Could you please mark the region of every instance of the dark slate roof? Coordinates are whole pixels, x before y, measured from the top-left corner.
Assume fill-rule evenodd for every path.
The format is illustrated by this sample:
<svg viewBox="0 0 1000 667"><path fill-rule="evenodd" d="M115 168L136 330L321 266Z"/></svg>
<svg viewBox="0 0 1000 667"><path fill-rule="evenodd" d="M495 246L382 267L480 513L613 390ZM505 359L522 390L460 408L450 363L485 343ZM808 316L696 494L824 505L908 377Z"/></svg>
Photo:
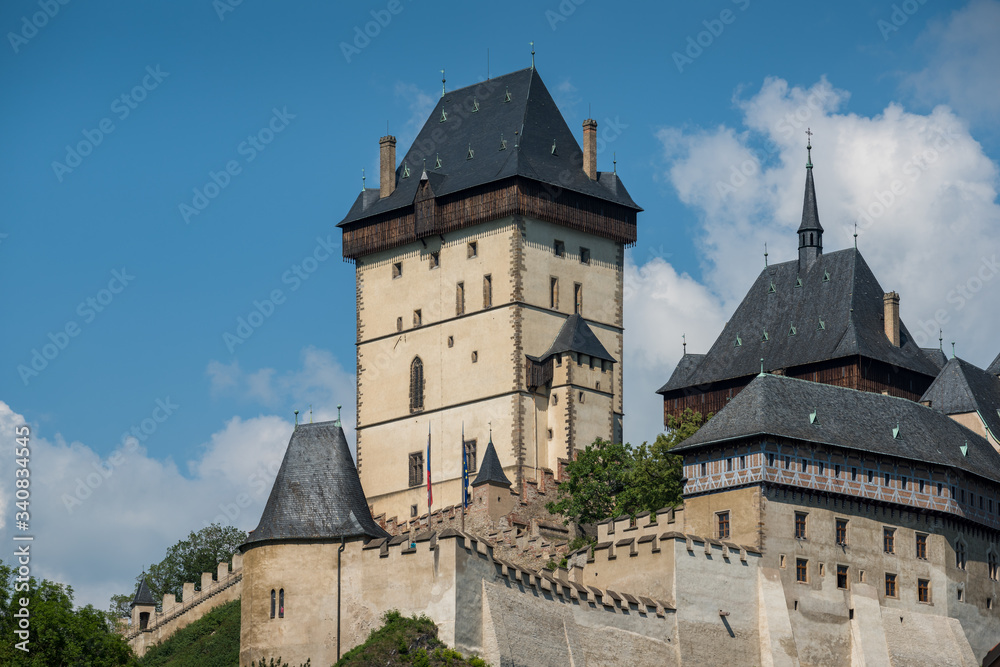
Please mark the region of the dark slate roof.
<svg viewBox="0 0 1000 667"><path fill-rule="evenodd" d="M577 312L567 318L549 349L540 357L543 359L558 353L575 352L596 358L613 362L617 362L601 343L588 324Z"/></svg>
<svg viewBox="0 0 1000 667"><path fill-rule="evenodd" d="M422 173L426 169L434 195L438 197L481 185L519 176L640 210L615 173L600 173L597 180L591 180L583 171L582 150L536 70L528 68L449 92L440 99L396 170L396 189L390 196L378 200L378 189L372 190L375 198L360 193L340 225L412 205ZM502 133L507 149L499 150ZM409 177L403 178L404 164L409 170ZM448 119L441 123L442 109ZM470 147L475 157L467 159ZM471 112L477 102L479 111ZM442 167L435 167L439 157ZM504 101L509 91L510 102Z"/></svg>
<svg viewBox="0 0 1000 667"><path fill-rule="evenodd" d="M490 438L477 475L471 486L476 487L484 484L491 483L499 484L505 486L510 487L511 483L506 476L500 463L491 438Z"/></svg>
<svg viewBox="0 0 1000 667"><path fill-rule="evenodd" d="M930 407L947 415L978 412L993 436L1000 440L1000 378L960 358L952 358L920 399L931 402Z"/></svg>
<svg viewBox="0 0 1000 667"><path fill-rule="evenodd" d="M685 353L679 361L665 387L681 387L690 386L690 379L706 356L705 354L699 354Z"/></svg>
<svg viewBox="0 0 1000 667"><path fill-rule="evenodd" d="M657 393L664 393L684 387L759 374L761 357L766 371L858 355L878 360L933 377L939 372L937 366L917 344L901 321L901 347L894 347L885 336L883 318L883 290L858 250L851 248L821 255L801 271L797 260L769 266L763 270L705 357L690 374L672 377ZM795 287L800 278L803 285ZM792 325L797 331L790 335ZM769 339L763 340L765 330Z"/></svg>
<svg viewBox="0 0 1000 667"><path fill-rule="evenodd" d="M991 374L1000 376L1000 354L990 363L986 370Z"/></svg>
<svg viewBox="0 0 1000 667"><path fill-rule="evenodd" d="M260 542L289 539L324 539L365 536L384 537L388 535L372 518L362 486L343 431L338 421L298 425L293 432L259 524L250 534L242 549Z"/></svg>
<svg viewBox="0 0 1000 667"><path fill-rule="evenodd" d="M947 364L948 360L944 352L939 348L921 348L931 362L935 364L939 371Z"/></svg>
<svg viewBox="0 0 1000 667"><path fill-rule="evenodd" d="M814 184L812 168L811 163L807 168L806 180L802 218L798 232L816 230L822 232L823 229L820 223Z"/></svg>
<svg viewBox="0 0 1000 667"><path fill-rule="evenodd" d="M676 447L675 451L688 452L707 445L761 435L787 438L956 468L1000 483L1000 456L986 440L945 415L910 400L781 376L763 375L756 378L692 436ZM817 411L816 423L810 423L810 414ZM893 430L899 424L899 438L893 438ZM968 455L962 455L962 444L968 444Z"/></svg>
<svg viewBox="0 0 1000 667"><path fill-rule="evenodd" d="M140 583L134 598L130 604L130 608L141 605L150 605L154 606L157 604L152 595L151 591L148 586L144 578Z"/></svg>

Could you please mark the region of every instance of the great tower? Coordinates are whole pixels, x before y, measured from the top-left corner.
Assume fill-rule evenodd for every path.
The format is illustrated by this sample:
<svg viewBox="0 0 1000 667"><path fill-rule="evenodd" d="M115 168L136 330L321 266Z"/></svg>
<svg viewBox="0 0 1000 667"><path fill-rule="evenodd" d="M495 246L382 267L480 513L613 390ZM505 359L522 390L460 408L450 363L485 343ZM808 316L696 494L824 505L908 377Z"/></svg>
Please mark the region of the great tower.
<svg viewBox="0 0 1000 667"><path fill-rule="evenodd" d="M445 93L402 160L397 165L394 136L381 137L380 188L363 190L341 223L344 257L356 264L357 314L357 445L359 474L375 514L404 517L426 512L426 447L430 428L435 507L459 503L463 445L475 467L491 436L504 471L517 485L538 477L540 467L557 471L559 463L597 438L622 439L623 272L625 247L635 242L637 207L615 172L597 172L597 122L584 120L582 151L534 67Z"/></svg>

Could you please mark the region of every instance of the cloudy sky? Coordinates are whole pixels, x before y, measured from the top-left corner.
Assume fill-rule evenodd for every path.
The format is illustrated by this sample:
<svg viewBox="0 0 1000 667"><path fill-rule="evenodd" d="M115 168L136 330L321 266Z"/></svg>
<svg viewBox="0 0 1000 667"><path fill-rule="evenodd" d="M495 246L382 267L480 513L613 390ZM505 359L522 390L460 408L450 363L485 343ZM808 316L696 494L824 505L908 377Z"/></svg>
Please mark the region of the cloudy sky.
<svg viewBox="0 0 1000 667"><path fill-rule="evenodd" d="M791 3L722 0L685 7L568 0L469 7L394 0L339 5L309 1L290 6L225 0L140 4L12 0L0 6L3 170L0 193L9 210L0 222L0 267L5 323L0 370L0 439L12 444L17 425L32 427L32 518L36 573L74 585L78 602L106 607L110 594L129 590L137 573L190 531L219 519L249 530L256 524L292 426L293 409L328 420L343 403L345 425L354 426L354 274L339 256L336 227L361 188L362 168L377 183L378 138L390 129L405 150L440 93L442 67L450 89L528 66L533 39L538 70L574 131L592 114L604 139L598 169L617 170L640 206L639 241L626 256L626 438L651 441L661 427L661 405L653 391L667 380L681 352L682 334L693 352L706 352L762 265L765 242L772 262L794 258L804 176L806 128L812 128L817 192L828 251L857 243L885 289L901 292L901 316L925 347L955 341L959 355L982 366L996 356L1000 312L998 175L1000 90L1000 1ZM0 539L9 540L13 531L13 456L0 459ZM258 308L267 311L257 327L239 334L237 323ZM302 273L303 258L329 257Z"/></svg>

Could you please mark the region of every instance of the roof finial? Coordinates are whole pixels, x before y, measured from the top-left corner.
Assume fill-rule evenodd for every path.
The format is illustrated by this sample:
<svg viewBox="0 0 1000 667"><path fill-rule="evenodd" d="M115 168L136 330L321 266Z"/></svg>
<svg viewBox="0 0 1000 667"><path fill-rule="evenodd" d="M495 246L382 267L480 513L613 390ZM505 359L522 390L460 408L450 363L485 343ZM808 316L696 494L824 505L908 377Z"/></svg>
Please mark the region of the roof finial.
<svg viewBox="0 0 1000 667"><path fill-rule="evenodd" d="M441 97L443 98L445 95L445 81L446 83L445 74L445 70L443 69L441 70L442 76L442 92Z"/></svg>
<svg viewBox="0 0 1000 667"><path fill-rule="evenodd" d="M807 163L806 167L810 169L813 167L811 160L811 138L812 134L811 129L807 127L806 134L808 135L807 142Z"/></svg>
<svg viewBox="0 0 1000 667"><path fill-rule="evenodd" d="M489 433L489 441L491 444L492 440L492 421L488 421Z"/></svg>
<svg viewBox="0 0 1000 667"><path fill-rule="evenodd" d="M956 345L955 341L952 341L951 346L952 344L952 358L955 358L956 354L955 353L955 345Z"/></svg>
<svg viewBox="0 0 1000 667"><path fill-rule="evenodd" d="M764 358L760 358L760 368L761 368L760 372L760 376L761 376L765 375L764 370Z"/></svg>
<svg viewBox="0 0 1000 667"><path fill-rule="evenodd" d="M363 167L362 172L362 193L364 193L366 189L365 184L366 177L365 176L365 170Z"/></svg>
<svg viewBox="0 0 1000 667"><path fill-rule="evenodd" d="M858 235L857 230L857 223L855 223L854 226L854 235L853 233L854 241L854 247L856 251L857 249L857 239Z"/></svg>
<svg viewBox="0 0 1000 667"><path fill-rule="evenodd" d="M616 164L616 152L613 152L613 173L617 175Z"/></svg>
<svg viewBox="0 0 1000 667"><path fill-rule="evenodd" d="M298 422L298 417L299 411L297 410L294 411L295 419L295 425L297 428Z"/></svg>
<svg viewBox="0 0 1000 667"><path fill-rule="evenodd" d="M683 354L687 355L686 354L686 334L682 334L682 338Z"/></svg>
<svg viewBox="0 0 1000 667"><path fill-rule="evenodd" d="M341 412L342 404L337 404L338 414L336 422L335 422L337 426L341 426L342 425L341 416Z"/></svg>
<svg viewBox="0 0 1000 667"><path fill-rule="evenodd" d="M310 410L309 409L310 415L310 424L314 423L313 422L313 411L311 403L309 406Z"/></svg>
<svg viewBox="0 0 1000 667"><path fill-rule="evenodd" d="M943 329L939 328L939 348L943 353Z"/></svg>
<svg viewBox="0 0 1000 667"><path fill-rule="evenodd" d="M765 268L769 267L768 266L768 256L767 245L765 241L764 246L764 250Z"/></svg>
<svg viewBox="0 0 1000 667"><path fill-rule="evenodd" d="M534 41L530 42L531 48L531 68L533 71L534 67L534 58L535 54L534 45Z"/></svg>

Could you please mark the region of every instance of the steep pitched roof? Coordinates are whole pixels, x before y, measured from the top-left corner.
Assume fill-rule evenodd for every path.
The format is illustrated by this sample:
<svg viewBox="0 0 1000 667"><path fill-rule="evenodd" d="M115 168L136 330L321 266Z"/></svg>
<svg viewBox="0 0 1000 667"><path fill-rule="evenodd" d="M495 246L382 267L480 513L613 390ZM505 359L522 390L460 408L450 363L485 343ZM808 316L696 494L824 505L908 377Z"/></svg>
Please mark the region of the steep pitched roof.
<svg viewBox="0 0 1000 667"><path fill-rule="evenodd" d="M615 362L616 361L601 343L588 324L577 312L567 318L549 349L540 357L543 359L557 353L575 352L583 354L599 359Z"/></svg>
<svg viewBox="0 0 1000 667"><path fill-rule="evenodd" d="M484 484L491 483L499 484L505 486L510 487L511 483L506 476L500 463L493 444L492 439L490 439L476 478L470 486L476 487Z"/></svg>
<svg viewBox="0 0 1000 667"><path fill-rule="evenodd" d="M136 593L130 605L130 609L140 605L150 605L154 606L157 604L153 597L144 577L140 583Z"/></svg>
<svg viewBox="0 0 1000 667"><path fill-rule="evenodd" d="M776 436L953 467L1000 483L1000 456L986 440L943 414L909 400L781 376L763 375L756 378L696 433L674 449L679 452L687 452L709 445L752 436ZM816 423L810 423L810 413L816 411ZM893 436L893 429L899 424L899 438ZM962 453L962 445L968 445L967 455Z"/></svg>
<svg viewBox="0 0 1000 667"><path fill-rule="evenodd" d="M288 539L325 539L362 536L384 537L388 534L375 523L371 516L365 495L343 431L338 421L298 425L293 432L259 524L250 534L242 549L260 542Z"/></svg>
<svg viewBox="0 0 1000 667"><path fill-rule="evenodd" d="M921 348L932 363L937 367L939 371L947 364L948 360L944 352L939 348Z"/></svg>
<svg viewBox="0 0 1000 667"><path fill-rule="evenodd" d="M1000 376L1000 354L990 363L986 370L991 374Z"/></svg>
<svg viewBox="0 0 1000 667"><path fill-rule="evenodd" d="M930 401L931 408L947 415L977 412L993 436L1000 440L1000 378L958 357L948 360L947 364L921 398L920 401Z"/></svg>
<svg viewBox="0 0 1000 667"><path fill-rule="evenodd" d="M411 205L416 194L422 171L426 170L436 197L516 176L523 177L639 210L616 174L602 172L597 180L591 180L583 171L582 150L536 70L528 68L446 93L439 101L396 170L396 189L390 196L379 199L377 188L373 199L359 194L351 209L338 226ZM501 134L506 147L501 151Z"/></svg>
<svg viewBox="0 0 1000 667"><path fill-rule="evenodd" d="M798 232L815 230L821 232L824 230L820 224L811 161L807 168L803 210L801 222Z"/></svg>
<svg viewBox="0 0 1000 667"><path fill-rule="evenodd" d="M797 260L774 265L763 270L705 357L693 372L669 380L657 393L664 393L684 387L759 374L761 357L766 371L857 355L878 360L934 377L939 369L919 347L901 321L901 347L894 347L884 334L882 288L859 252L851 248L821 255L801 271Z"/></svg>
<svg viewBox="0 0 1000 667"><path fill-rule="evenodd" d="M667 383L660 391L666 391L670 388L686 387L691 385L690 379L695 373L700 363L705 359L706 355L702 354L685 353L679 361Z"/></svg>

